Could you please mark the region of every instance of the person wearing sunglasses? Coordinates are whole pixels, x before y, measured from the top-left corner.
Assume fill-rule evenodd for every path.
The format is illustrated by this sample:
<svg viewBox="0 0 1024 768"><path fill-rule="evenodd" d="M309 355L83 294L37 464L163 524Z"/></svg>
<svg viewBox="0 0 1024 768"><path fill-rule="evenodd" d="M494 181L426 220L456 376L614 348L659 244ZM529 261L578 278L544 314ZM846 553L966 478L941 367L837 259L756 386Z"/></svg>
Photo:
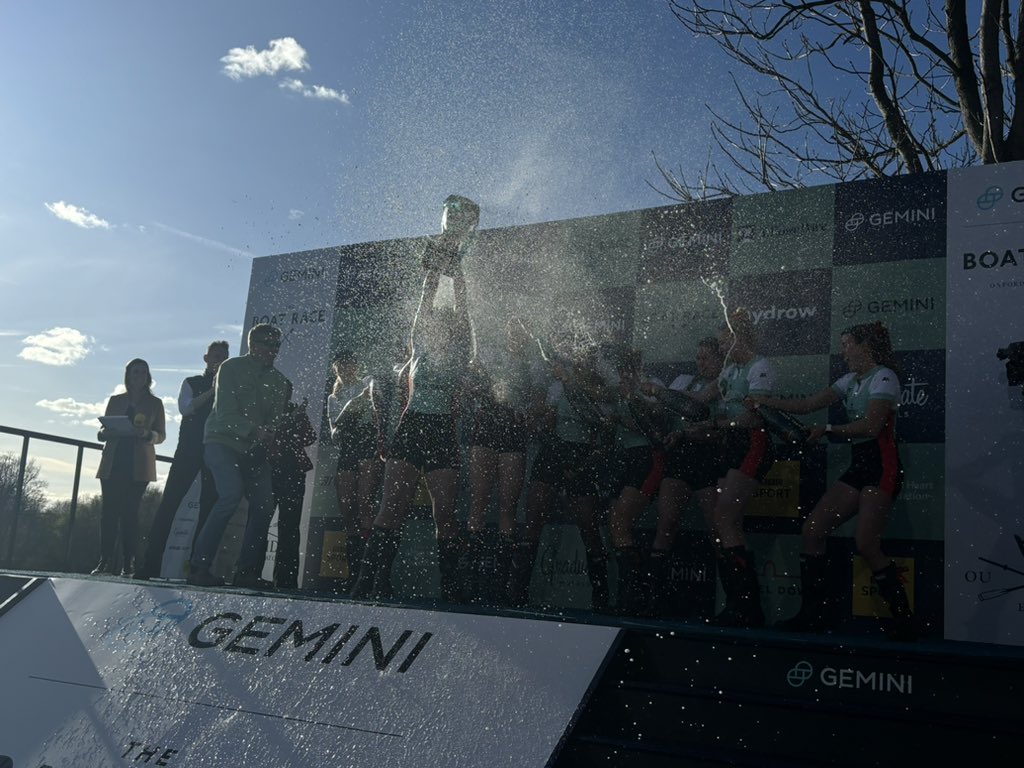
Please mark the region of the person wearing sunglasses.
<svg viewBox="0 0 1024 768"><path fill-rule="evenodd" d="M292 392L292 384L274 365L283 336L278 326L258 323L249 330L247 354L223 361L215 377L213 406L204 429L204 459L214 478L218 499L196 538L189 566L188 583L200 586L220 586L225 582L210 571L228 523L244 496L248 502L248 517L233 582L235 586L252 587L259 586L269 525L274 509L268 449L274 438L275 429L285 414Z"/></svg>

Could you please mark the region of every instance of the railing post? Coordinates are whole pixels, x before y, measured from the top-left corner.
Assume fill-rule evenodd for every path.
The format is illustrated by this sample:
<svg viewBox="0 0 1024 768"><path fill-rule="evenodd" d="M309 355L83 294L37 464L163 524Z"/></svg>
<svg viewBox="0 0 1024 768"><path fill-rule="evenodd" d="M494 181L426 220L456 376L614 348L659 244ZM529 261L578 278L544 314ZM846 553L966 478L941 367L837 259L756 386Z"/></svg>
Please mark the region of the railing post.
<svg viewBox="0 0 1024 768"><path fill-rule="evenodd" d="M84 447L79 445L77 449L77 455L75 472L70 506L65 545L65 550L63 566L65 572L68 571L70 561L73 536L73 531L75 523L79 488L84 451Z"/></svg>
<svg viewBox="0 0 1024 768"><path fill-rule="evenodd" d="M13 555L18 525L18 519L21 509L23 497L24 480L27 466L29 439L29 435L24 435L18 478L15 495L15 500L6 560L7 567L14 567Z"/></svg>

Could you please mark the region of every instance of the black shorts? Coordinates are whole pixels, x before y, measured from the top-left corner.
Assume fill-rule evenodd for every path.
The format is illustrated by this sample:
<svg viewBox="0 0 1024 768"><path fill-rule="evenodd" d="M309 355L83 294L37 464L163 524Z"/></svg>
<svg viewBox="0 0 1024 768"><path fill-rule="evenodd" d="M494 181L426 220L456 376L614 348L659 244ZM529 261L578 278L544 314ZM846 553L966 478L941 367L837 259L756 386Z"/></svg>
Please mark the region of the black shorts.
<svg viewBox="0 0 1024 768"><path fill-rule="evenodd" d="M664 469L664 454L650 446L638 446L619 451L618 458L621 468L621 488L629 487L637 489L649 496L656 494Z"/></svg>
<svg viewBox="0 0 1024 768"><path fill-rule="evenodd" d="M469 438L469 445L488 448L499 454L510 453L525 453L529 442L529 433L524 415L505 405L487 405L477 409L474 416Z"/></svg>
<svg viewBox="0 0 1024 768"><path fill-rule="evenodd" d="M730 469L736 469L745 475L762 483L774 463L774 446L767 431L759 428L753 429L732 428L724 430L722 454L722 477Z"/></svg>
<svg viewBox="0 0 1024 768"><path fill-rule="evenodd" d="M442 469L453 469L459 466L458 442L452 418L449 414L425 414L414 412L407 412L401 420L398 429L391 442L387 458L402 460L426 472Z"/></svg>
<svg viewBox="0 0 1024 768"><path fill-rule="evenodd" d="M850 486L859 491L868 486L877 487L895 500L901 490L904 472L895 443L884 447L876 439L872 441L852 444L851 464L838 481Z"/></svg>
<svg viewBox="0 0 1024 768"><path fill-rule="evenodd" d="M694 491L716 486L719 479L725 472L722 456L722 446L719 441L709 440L704 442L682 441L667 453L664 477L683 481Z"/></svg>
<svg viewBox="0 0 1024 768"><path fill-rule="evenodd" d="M376 458L378 454L376 428L372 425L361 425L346 431L338 438L339 452L336 472L354 472L359 470L360 462Z"/></svg>
<svg viewBox="0 0 1024 768"><path fill-rule="evenodd" d="M591 445L567 442L555 437L551 437L543 443L532 465L530 478L531 482L540 482L564 492L571 497L591 497L599 495L597 483L601 457L595 453Z"/></svg>

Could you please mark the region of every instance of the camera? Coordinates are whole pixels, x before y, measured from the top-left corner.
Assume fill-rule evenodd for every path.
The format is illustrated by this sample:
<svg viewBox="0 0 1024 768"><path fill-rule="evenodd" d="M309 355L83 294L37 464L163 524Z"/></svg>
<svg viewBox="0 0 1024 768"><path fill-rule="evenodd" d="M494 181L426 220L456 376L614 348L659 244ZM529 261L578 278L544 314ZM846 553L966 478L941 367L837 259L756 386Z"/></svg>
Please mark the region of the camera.
<svg viewBox="0 0 1024 768"><path fill-rule="evenodd" d="M996 353L997 359L1005 361L1008 383L1009 386L1024 386L1024 341L1016 341L1003 348L998 349Z"/></svg>

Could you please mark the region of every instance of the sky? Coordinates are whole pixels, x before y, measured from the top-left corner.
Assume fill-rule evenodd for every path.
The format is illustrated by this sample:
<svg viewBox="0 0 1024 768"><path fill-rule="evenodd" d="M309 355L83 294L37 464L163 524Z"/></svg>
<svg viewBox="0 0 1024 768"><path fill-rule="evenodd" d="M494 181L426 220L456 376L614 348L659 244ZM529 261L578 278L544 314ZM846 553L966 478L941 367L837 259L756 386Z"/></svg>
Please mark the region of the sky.
<svg viewBox="0 0 1024 768"><path fill-rule="evenodd" d="M252 259L261 256L437 232L441 199L454 190L481 202L483 229L659 206L668 202L646 184L660 180L651 153L672 167L699 168L709 151L707 103L728 111L735 99L728 66L711 42L694 38L675 20L664 0L341 0L282 3L262 0L158 3L121 0L6 0L1 4L0 91L0 368L3 374L0 425L94 441L98 415L121 382L126 361L141 356L153 367L154 393L166 400L169 418L183 377L201 372L206 344L222 337L238 352ZM54 496L69 495L75 451L32 443L31 454ZM172 419L161 455L173 454L178 428ZM0 434L0 451L20 451L22 440ZM94 473L95 461L87 456L86 476Z"/></svg>

